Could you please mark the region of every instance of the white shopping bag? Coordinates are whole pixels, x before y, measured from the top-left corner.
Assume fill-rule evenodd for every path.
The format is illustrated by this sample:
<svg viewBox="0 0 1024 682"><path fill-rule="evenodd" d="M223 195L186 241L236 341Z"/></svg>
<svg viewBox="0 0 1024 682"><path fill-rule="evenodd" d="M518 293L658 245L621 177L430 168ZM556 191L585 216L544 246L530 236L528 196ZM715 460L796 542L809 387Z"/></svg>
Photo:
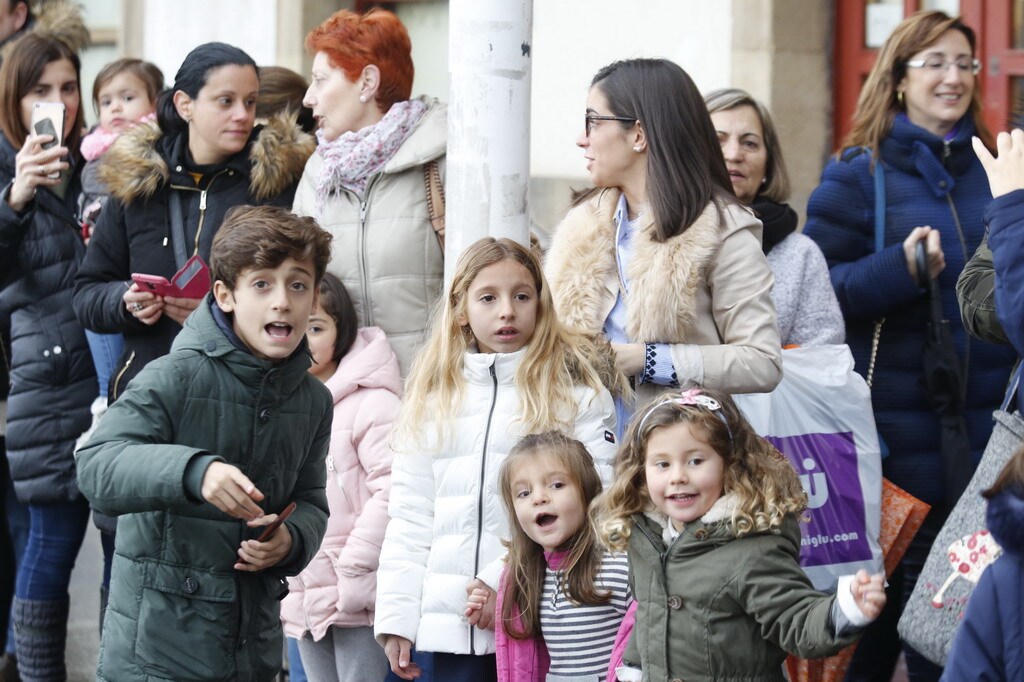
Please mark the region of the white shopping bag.
<svg viewBox="0 0 1024 682"><path fill-rule="evenodd" d="M772 393L735 395L735 402L756 431L783 452L795 468L808 495L808 522L801 524L801 564L816 589L834 592L838 578L863 568L872 573L883 572L883 556L878 540L880 536L882 476L879 442L871 405L870 391L862 377L854 371L853 355L845 344L782 350L784 379Z"/></svg>

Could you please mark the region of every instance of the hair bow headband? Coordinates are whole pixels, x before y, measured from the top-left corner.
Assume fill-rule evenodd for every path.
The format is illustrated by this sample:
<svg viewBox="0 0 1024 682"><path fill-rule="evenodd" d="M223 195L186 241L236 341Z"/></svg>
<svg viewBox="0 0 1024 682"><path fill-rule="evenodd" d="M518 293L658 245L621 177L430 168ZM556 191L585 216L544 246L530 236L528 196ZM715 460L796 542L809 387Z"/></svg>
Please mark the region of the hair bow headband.
<svg viewBox="0 0 1024 682"><path fill-rule="evenodd" d="M731 443L733 439L726 417L722 411L720 402L704 393L699 389L693 388L676 395L671 395L649 407L640 422L636 432L639 436L642 431L645 423L655 410L667 404L675 404L683 406L697 406L709 410L721 420L727 431Z"/></svg>

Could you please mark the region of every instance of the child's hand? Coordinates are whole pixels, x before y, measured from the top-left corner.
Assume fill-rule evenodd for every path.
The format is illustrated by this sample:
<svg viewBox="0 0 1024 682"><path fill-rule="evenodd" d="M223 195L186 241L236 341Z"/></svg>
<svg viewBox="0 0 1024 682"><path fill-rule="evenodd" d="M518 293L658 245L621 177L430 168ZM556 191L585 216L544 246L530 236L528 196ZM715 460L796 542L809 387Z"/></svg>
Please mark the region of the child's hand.
<svg viewBox="0 0 1024 682"><path fill-rule="evenodd" d="M1015 190L1024 188L1024 131L1015 129L1009 133L1005 132L999 133L996 142L998 158L994 158L988 150L976 136L972 139L974 150L985 170L988 177L991 191L994 198Z"/></svg>
<svg viewBox="0 0 1024 682"><path fill-rule="evenodd" d="M484 589L473 588L468 597L466 608L463 615L470 619L485 607L489 596L489 591Z"/></svg>
<svg viewBox="0 0 1024 682"><path fill-rule="evenodd" d="M417 664L411 661L412 642L406 638L395 635L385 635L384 651L389 661L392 672L402 680L412 680L421 677L421 669Z"/></svg>
<svg viewBox="0 0 1024 682"><path fill-rule="evenodd" d="M255 572L277 565L288 555L292 547L292 539L286 524L282 523L267 541L246 540L241 543L238 553L240 560L233 566L237 570ZM277 519L277 514L270 514L250 521L246 524L250 527L260 527L268 525Z"/></svg>
<svg viewBox="0 0 1024 682"><path fill-rule="evenodd" d="M886 595L884 589L884 580L881 574L869 575L865 570L861 569L850 583L850 588L858 607L865 617L874 620L879 616L886 602Z"/></svg>
<svg viewBox="0 0 1024 682"><path fill-rule="evenodd" d="M257 519L263 515L263 510L255 503L263 500L264 496L246 476L235 466L222 462L214 462L207 467L202 480L201 491L203 499L234 518L249 520Z"/></svg>
<svg viewBox="0 0 1024 682"><path fill-rule="evenodd" d="M482 581L478 579L472 579L466 586L468 598L467 608L465 614L470 625L474 625L482 629L493 630L495 626L495 615L496 593L492 590ZM483 600L479 606L474 606L479 600ZM471 609L470 605L474 605Z"/></svg>

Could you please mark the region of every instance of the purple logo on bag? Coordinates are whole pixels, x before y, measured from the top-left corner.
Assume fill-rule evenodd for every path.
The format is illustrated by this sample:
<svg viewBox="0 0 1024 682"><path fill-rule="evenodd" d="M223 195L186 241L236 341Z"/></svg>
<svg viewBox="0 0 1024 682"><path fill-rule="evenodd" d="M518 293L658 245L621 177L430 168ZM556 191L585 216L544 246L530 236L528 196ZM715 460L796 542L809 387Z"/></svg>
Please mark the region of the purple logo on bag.
<svg viewBox="0 0 1024 682"><path fill-rule="evenodd" d="M872 556L867 537L864 498L858 473L858 460L852 432L831 434L810 434L786 437L767 437L769 441L785 454L797 472L808 497L808 510L809 522L801 524L801 541L800 564L806 567L871 560Z"/></svg>

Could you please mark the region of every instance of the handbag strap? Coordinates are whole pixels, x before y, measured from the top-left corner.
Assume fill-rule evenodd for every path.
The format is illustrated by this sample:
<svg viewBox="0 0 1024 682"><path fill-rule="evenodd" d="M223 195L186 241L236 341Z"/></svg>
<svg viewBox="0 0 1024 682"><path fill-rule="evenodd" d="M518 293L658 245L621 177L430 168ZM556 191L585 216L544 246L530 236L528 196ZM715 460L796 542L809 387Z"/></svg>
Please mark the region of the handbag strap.
<svg viewBox="0 0 1024 682"><path fill-rule="evenodd" d="M885 184L883 163L879 158L874 165L875 208L874 217L875 254L880 253L884 249L885 229ZM881 331L886 318L882 317L875 322L868 367L866 375L866 383L870 391L873 382L873 378Z"/></svg>
<svg viewBox="0 0 1024 682"><path fill-rule="evenodd" d="M425 163L424 168L424 177L429 215L432 227L435 233L443 255L445 247L445 198L443 185L441 179L437 159Z"/></svg>
<svg viewBox="0 0 1024 682"><path fill-rule="evenodd" d="M171 189L169 194L170 198L169 214L170 212L171 237L177 270L180 270L188 259L184 227L181 197L178 191Z"/></svg>

